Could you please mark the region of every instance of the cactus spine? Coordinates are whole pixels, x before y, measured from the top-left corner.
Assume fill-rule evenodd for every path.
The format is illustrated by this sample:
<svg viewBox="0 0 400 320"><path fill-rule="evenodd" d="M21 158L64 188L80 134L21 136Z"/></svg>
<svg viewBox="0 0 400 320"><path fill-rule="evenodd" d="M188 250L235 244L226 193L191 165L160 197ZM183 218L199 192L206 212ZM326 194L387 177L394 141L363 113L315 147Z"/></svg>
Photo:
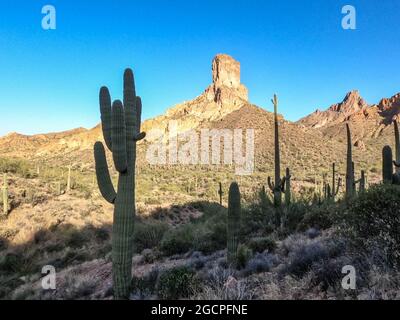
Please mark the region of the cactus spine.
<svg viewBox="0 0 400 320"><path fill-rule="evenodd" d="M347 151L346 172L346 199L349 199L353 197L354 193L355 184L354 171L354 164L352 160L352 148L351 133L350 129L349 124L346 124L347 138Z"/></svg>
<svg viewBox="0 0 400 320"><path fill-rule="evenodd" d="M3 181L2 193L3 197L3 213L6 217L8 214L9 207L8 200L8 189L7 174L5 173L4 172Z"/></svg>
<svg viewBox="0 0 400 320"><path fill-rule="evenodd" d="M278 108L278 99L276 93L271 101L274 106L274 142L275 152L274 157L275 157L274 161L275 167L275 180L276 181L272 182L271 177L268 177L268 183L269 187L273 193L274 197L274 204L277 208L281 206L282 198L282 191L284 191L285 182L285 178L281 179L280 174L280 159L279 136L279 127L277 110Z"/></svg>
<svg viewBox="0 0 400 320"><path fill-rule="evenodd" d="M123 103L117 99L112 105L109 90L105 87L100 88L100 106L103 136L106 144L112 153L115 168L119 173L117 194L111 181L103 144L97 141L94 146L94 153L97 179L100 192L106 200L114 205L114 212L112 236L112 250L114 299L129 299L130 290L133 247L133 239L135 208L135 177L136 143L145 137L145 133L140 133L141 113L142 106L140 97L136 96L132 69L126 69L124 75L124 82Z"/></svg>
<svg viewBox="0 0 400 320"><path fill-rule="evenodd" d="M228 201L228 213L227 236L227 252L228 264L235 267L237 260L237 252L239 241L240 224L241 216L241 204L239 187L237 183L233 182L230 186L229 190Z"/></svg>
<svg viewBox="0 0 400 320"><path fill-rule="evenodd" d="M222 205L222 197L223 195L222 184L223 183L219 182L219 188L218 192L220 203L221 207Z"/></svg>
<svg viewBox="0 0 400 320"><path fill-rule="evenodd" d="M291 178L290 169L288 168L286 168L285 185L284 191L285 193L285 203L286 205L290 205L291 201Z"/></svg>

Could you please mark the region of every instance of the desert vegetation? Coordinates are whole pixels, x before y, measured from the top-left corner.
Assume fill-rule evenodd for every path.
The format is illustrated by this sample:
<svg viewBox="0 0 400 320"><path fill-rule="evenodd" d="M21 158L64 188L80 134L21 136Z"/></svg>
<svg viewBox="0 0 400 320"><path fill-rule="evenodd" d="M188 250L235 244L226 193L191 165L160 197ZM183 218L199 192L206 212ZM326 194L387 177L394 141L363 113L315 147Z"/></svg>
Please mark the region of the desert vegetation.
<svg viewBox="0 0 400 320"><path fill-rule="evenodd" d="M331 163L331 177L325 172L317 172L322 184L315 179L296 184L296 171L288 167L282 178L278 106L278 98L274 95L274 181L266 172L258 171L250 177L239 178L236 182L233 174L221 168L214 170L200 166L195 170L176 167L162 169L150 166L134 165L140 146L135 144L146 135L140 132L141 102L135 92L132 73L128 68L124 76L124 101L112 101L105 86L99 91L104 142L110 151L115 171L107 165L107 154L102 142L94 145L95 167L83 169L73 163L64 168L33 164L27 160L0 158L0 168L3 173L0 231L0 298L7 299L288 299L400 299L400 280L398 269L400 265L400 145L398 127L395 121L395 158L389 145L382 148L382 182L368 185L364 168L356 180L358 167L353 157L350 125L346 124L347 140L347 154L342 154L346 166L345 187L337 173L336 163ZM45 290L41 288L42 268L50 264L57 269L57 290ZM356 271L356 287L348 290L342 286L343 266L352 266Z"/></svg>

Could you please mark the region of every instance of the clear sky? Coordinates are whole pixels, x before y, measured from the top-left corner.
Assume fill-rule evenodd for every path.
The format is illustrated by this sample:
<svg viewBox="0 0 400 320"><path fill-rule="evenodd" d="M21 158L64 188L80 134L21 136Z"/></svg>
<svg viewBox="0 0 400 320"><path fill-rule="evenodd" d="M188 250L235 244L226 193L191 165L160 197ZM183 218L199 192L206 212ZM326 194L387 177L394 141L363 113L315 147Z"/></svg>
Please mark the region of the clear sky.
<svg viewBox="0 0 400 320"><path fill-rule="evenodd" d="M268 0L163 0L125 0L42 0L0 0L0 135L13 131L29 134L64 130L82 126L89 128L99 123L98 92L101 85L109 86L113 99L122 98L122 75L125 67L132 67L135 73L138 93L142 96L144 119L163 113L170 106L199 95L211 81L211 60L216 53L228 53L241 62L242 81L248 88L251 102L271 111L270 98L275 91L281 100L280 111L288 120L296 120L318 108L324 108L343 99L347 91L357 88L369 103L376 103L383 97L388 97L400 91L400 0L307 0L303 1L285 0L276 1ZM357 30L344 30L341 26L342 6L352 4L357 10ZM55 5L57 22L56 30L43 30L41 24L42 17L41 8L47 4Z"/></svg>

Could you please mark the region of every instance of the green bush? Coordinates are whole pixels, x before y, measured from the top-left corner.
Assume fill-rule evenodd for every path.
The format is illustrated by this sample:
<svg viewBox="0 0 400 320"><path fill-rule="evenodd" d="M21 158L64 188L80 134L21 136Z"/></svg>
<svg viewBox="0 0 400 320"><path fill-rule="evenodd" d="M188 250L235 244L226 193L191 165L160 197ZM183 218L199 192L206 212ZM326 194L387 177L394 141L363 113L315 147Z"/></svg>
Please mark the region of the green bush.
<svg viewBox="0 0 400 320"><path fill-rule="evenodd" d="M166 232L162 238L160 246L163 253L168 256L170 255L179 254L185 253L192 249L193 249L194 239L194 228L193 224L188 224L186 225L180 226L176 228L171 229Z"/></svg>
<svg viewBox="0 0 400 320"><path fill-rule="evenodd" d="M300 231L304 231L310 228L316 228L322 230L330 228L337 219L338 215L345 209L342 203L325 202L321 204L315 204L309 207L308 212L304 216L304 217L300 223L298 228Z"/></svg>
<svg viewBox="0 0 400 320"><path fill-rule="evenodd" d="M135 223L134 237L134 241L135 251L140 253L145 249L152 249L159 245L165 234L169 228L168 224L166 223L154 220L149 220L151 221L146 221L142 222L140 221Z"/></svg>
<svg viewBox="0 0 400 320"><path fill-rule="evenodd" d="M198 287L199 281L195 274L195 272L185 266L183 266L170 269L165 271L160 274L157 285L157 291L159 298L168 300L169 299L175 300L181 298L185 298L189 297L192 292Z"/></svg>
<svg viewBox="0 0 400 320"><path fill-rule="evenodd" d="M204 223L195 224L194 237L194 245L193 250L200 251L206 254L214 252L218 250L222 250L226 247L227 231L226 225L227 219L226 211L218 213L219 214L210 218Z"/></svg>
<svg viewBox="0 0 400 320"><path fill-rule="evenodd" d="M261 253L265 251L266 250L268 250L268 252L274 252L277 247L277 246L276 242L272 239L268 237L256 237L258 238L253 238L249 241L248 245L250 249L254 252Z"/></svg>
<svg viewBox="0 0 400 320"><path fill-rule="evenodd" d="M354 241L358 245L366 249L371 248L377 248L381 249L390 262L396 265L400 265L400 187L395 185L377 185L372 187L351 202L348 208L343 215L343 223L342 228L345 235L349 235Z"/></svg>
<svg viewBox="0 0 400 320"><path fill-rule="evenodd" d="M240 244L238 248L237 255L237 268L240 269L241 269L245 268L248 262L252 257L253 254L251 250L246 245Z"/></svg>

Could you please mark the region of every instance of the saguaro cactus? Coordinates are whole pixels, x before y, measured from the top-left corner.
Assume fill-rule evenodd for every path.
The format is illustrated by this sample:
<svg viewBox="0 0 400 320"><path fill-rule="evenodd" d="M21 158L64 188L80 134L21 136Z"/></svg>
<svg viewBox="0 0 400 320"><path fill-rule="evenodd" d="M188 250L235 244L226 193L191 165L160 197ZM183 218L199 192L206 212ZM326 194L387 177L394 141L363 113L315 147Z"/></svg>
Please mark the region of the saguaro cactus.
<svg viewBox="0 0 400 320"><path fill-rule="evenodd" d="M273 193L274 197L274 205L278 207L281 206L282 198L282 193L284 190L285 182L285 178L281 179L280 174L280 159L279 136L279 127L277 110L278 106L278 99L276 93L271 101L274 106L274 142L275 152L274 157L275 157L274 161L275 169L275 180L273 183L271 177L268 177L268 185Z"/></svg>
<svg viewBox="0 0 400 320"><path fill-rule="evenodd" d="M222 184L223 183L219 182L219 188L218 192L220 203L221 207L222 205L222 197L223 195Z"/></svg>
<svg viewBox="0 0 400 320"><path fill-rule="evenodd" d="M338 179L337 186L336 183L336 172L335 163L332 163L332 191L330 197L334 201L335 201L335 197L338 195L339 189L341 185L341 181L342 181L340 177Z"/></svg>
<svg viewBox="0 0 400 320"><path fill-rule="evenodd" d="M355 185L354 168L354 164L352 160L352 146L351 133L350 129L349 124L346 124L347 138L347 151L346 172L346 199L350 199L354 195Z"/></svg>
<svg viewBox="0 0 400 320"><path fill-rule="evenodd" d="M365 191L366 186L365 171L363 170L361 170L361 176L359 180L357 181L359 184L359 191L360 193Z"/></svg>
<svg viewBox="0 0 400 320"><path fill-rule="evenodd" d="M237 262L237 252L239 241L239 237L241 217L241 203L239 187L237 183L233 182L230 186L229 190L228 201L228 212L227 235L227 252L228 264L234 266Z"/></svg>
<svg viewBox="0 0 400 320"><path fill-rule="evenodd" d="M3 198L3 213L6 217L8 214L9 207L8 200L8 188L7 175L8 174L4 173L3 180L2 194Z"/></svg>
<svg viewBox="0 0 400 320"><path fill-rule="evenodd" d="M142 106L140 97L136 96L132 69L126 69L124 75L124 82L123 103L117 99L111 106L111 98L108 90L105 86L100 89L100 106L103 136L106 144L112 153L113 161L116 169L119 173L117 194L115 191L109 173L104 147L101 142L95 142L94 153L97 179L100 192L106 200L114 205L114 211L112 237L112 251L114 294L114 299L125 299L129 297L130 290L133 247L133 239L135 208L135 177L136 143L145 137L145 133L140 133L141 114Z"/></svg>
<svg viewBox="0 0 400 320"><path fill-rule="evenodd" d="M383 148L382 153L382 160L383 158L382 165L382 174L383 182L388 184L392 183L393 175L393 158L392 151L391 147L387 145Z"/></svg>
<svg viewBox="0 0 400 320"><path fill-rule="evenodd" d="M398 124L396 120L394 120L393 123L394 123L395 139L395 159L396 163L395 167L395 171L399 176L400 174L400 138Z"/></svg>
<svg viewBox="0 0 400 320"><path fill-rule="evenodd" d="M285 203L286 205L290 205L291 201L291 178L290 169L288 168L286 168L285 185L284 191L285 193Z"/></svg>
<svg viewBox="0 0 400 320"><path fill-rule="evenodd" d="M72 165L68 166L67 184L66 188L66 192L69 192L71 189L71 166Z"/></svg>

